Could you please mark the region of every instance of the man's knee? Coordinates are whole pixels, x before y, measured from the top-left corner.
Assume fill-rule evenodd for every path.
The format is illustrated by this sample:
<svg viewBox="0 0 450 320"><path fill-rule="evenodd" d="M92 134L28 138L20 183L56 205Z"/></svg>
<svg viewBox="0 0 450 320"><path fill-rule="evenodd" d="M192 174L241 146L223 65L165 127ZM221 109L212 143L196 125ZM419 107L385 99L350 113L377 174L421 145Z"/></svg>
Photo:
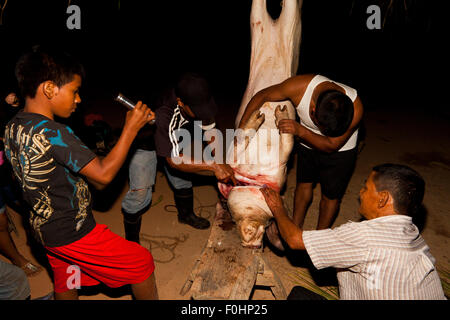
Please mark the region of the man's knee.
<svg viewBox="0 0 450 320"><path fill-rule="evenodd" d="M146 202L150 202L151 201L152 193L152 188L150 187L147 187L143 188L130 190L131 194L133 199L137 205L145 205Z"/></svg>
<svg viewBox="0 0 450 320"><path fill-rule="evenodd" d="M313 184L311 183L297 183L295 193L297 200L299 200L310 201L313 193Z"/></svg>
<svg viewBox="0 0 450 320"><path fill-rule="evenodd" d="M313 183L307 182L297 182L296 189L299 190L309 191L313 189Z"/></svg>
<svg viewBox="0 0 450 320"><path fill-rule="evenodd" d="M342 197L336 196L325 195L323 192L321 196L321 201L326 202L324 203L339 205L341 201Z"/></svg>
<svg viewBox="0 0 450 320"><path fill-rule="evenodd" d="M138 212L146 208L145 212L148 208L149 203L151 203L152 197L152 188L145 188L135 189L128 191L122 203L122 207L127 213L133 214Z"/></svg>

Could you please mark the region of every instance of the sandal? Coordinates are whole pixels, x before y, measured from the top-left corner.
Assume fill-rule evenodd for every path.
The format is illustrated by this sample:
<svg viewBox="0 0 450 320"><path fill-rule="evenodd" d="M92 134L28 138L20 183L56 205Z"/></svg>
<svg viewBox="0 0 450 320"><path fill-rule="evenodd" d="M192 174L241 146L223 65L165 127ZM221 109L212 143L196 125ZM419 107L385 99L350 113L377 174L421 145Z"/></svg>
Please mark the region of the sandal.
<svg viewBox="0 0 450 320"><path fill-rule="evenodd" d="M29 262L20 268L27 274L25 275L30 276L28 277L34 276L38 274L43 270L42 267L34 265L33 263Z"/></svg>

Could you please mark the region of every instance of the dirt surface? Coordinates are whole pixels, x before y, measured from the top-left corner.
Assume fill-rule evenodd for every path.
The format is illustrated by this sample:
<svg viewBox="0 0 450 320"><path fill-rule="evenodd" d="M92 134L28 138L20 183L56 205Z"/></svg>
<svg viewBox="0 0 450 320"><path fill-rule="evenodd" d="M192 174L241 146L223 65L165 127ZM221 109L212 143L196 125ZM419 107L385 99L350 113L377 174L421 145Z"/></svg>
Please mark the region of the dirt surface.
<svg viewBox="0 0 450 320"><path fill-rule="evenodd" d="M395 111L391 110L366 111L364 119L366 135L356 168L342 203L340 213L333 226L338 226L350 220L357 221L361 218L358 213L358 193L371 168L375 165L387 162L407 164L420 172L426 181L426 192L424 202L427 214L422 234L436 259L439 270L450 270L449 247L450 221L449 217L450 205L449 197L450 189L450 118L448 114L429 114L418 111L404 110ZM158 171L152 207L143 217L142 230L142 245L150 248L155 260L157 285L161 299L190 299L189 294L182 296L180 291L209 236L211 230L196 230L186 225L178 224L176 212L167 212L165 206L173 204L173 194L163 173ZM307 264L304 253L276 254L267 245L264 249L264 254L281 279L288 293L298 282L298 270L305 270ZM93 211L97 222L108 225L112 231L122 236L124 232L120 208L127 186L126 179L118 181L118 195L106 195L112 200L112 206L105 212ZM194 187L195 199L195 206L201 215L212 220L218 195L214 179L203 179ZM103 287L96 287L80 292L80 299L131 299L129 288L110 289ZM28 247L25 234L19 216L13 211L12 214L20 234L12 235L19 251L35 263L38 255ZM41 296L52 290L52 282L47 270L37 276L29 279L33 298ZM309 210L304 228L308 230L314 229L317 222L320 186L314 190L314 200ZM295 166L289 170L286 190L284 194L287 206L292 208L293 194L295 186ZM270 291L257 289L251 299L274 299ZM322 276L318 273L316 281L320 282ZM45 260L38 260L44 264Z"/></svg>

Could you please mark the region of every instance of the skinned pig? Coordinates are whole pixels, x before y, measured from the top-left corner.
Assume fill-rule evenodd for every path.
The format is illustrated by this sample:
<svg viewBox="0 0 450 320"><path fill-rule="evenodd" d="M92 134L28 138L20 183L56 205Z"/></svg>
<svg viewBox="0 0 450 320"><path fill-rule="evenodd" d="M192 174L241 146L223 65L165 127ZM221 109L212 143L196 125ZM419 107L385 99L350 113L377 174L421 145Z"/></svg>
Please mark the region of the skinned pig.
<svg viewBox="0 0 450 320"><path fill-rule="evenodd" d="M227 201L228 209L237 225L243 246L253 248L261 246L264 233L272 217L271 213L259 189L265 185L280 192L286 180L287 163L293 146L294 140L291 134L280 134L277 128L278 121L282 119L295 119L295 110L290 101L265 103L262 108L254 113L244 127L236 130L234 143L227 149L227 162L235 172L235 177L239 182L239 186L233 186L219 183L219 189ZM279 18L275 22L267 13L265 0L254 0L252 4L251 18L252 46L249 81L235 123L237 127L248 103L255 93L271 85L281 82L295 74L297 69L300 40L300 14L301 0L284 0L282 4L283 8Z"/></svg>

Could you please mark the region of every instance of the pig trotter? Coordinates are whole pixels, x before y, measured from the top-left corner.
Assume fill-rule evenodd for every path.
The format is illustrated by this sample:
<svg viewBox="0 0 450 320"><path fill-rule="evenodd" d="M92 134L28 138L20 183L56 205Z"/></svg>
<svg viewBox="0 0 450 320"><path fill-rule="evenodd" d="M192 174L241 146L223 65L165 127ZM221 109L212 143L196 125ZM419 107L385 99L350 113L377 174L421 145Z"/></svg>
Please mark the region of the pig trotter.
<svg viewBox="0 0 450 320"><path fill-rule="evenodd" d="M265 120L265 114L260 112L261 111L257 110L253 112L249 119L247 123L245 124L244 129L254 129L256 132Z"/></svg>
<svg viewBox="0 0 450 320"><path fill-rule="evenodd" d="M280 120L287 119L289 119L289 115L288 112L286 104L285 106L284 104L282 108L281 105L278 105L275 110L275 122L277 127Z"/></svg>

